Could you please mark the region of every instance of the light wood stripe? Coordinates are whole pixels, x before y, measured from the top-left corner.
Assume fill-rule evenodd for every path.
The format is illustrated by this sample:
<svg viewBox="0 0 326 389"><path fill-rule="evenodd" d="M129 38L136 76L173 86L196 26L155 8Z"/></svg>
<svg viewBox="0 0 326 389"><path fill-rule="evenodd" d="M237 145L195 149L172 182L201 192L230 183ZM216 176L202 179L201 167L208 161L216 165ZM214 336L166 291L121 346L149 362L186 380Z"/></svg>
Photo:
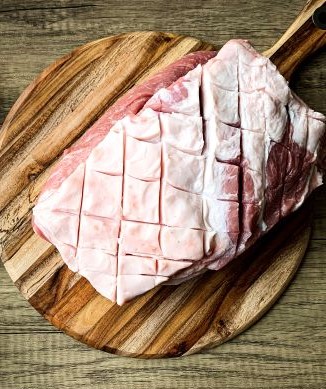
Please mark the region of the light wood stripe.
<svg viewBox="0 0 326 389"><path fill-rule="evenodd" d="M121 342L120 338L118 343L116 338L109 343L114 347L116 347L123 352L135 354L139 353L140 355L146 349L146 345L153 339L153 333L160 333L163 328L170 323L171 318L177 313L180 307L187 303L188 297L193 289L198 280L188 282L183 288L178 288L159 305L154 312L147 316L145 321L141 324L135 332L130 333L128 337Z"/></svg>
<svg viewBox="0 0 326 389"><path fill-rule="evenodd" d="M34 267L42 262L53 253L54 249L53 245L43 240L35 234L33 234L14 255L5 263L5 267L8 272L11 276L12 280L15 282ZM38 253L38 260L39 261L35 262L35 253Z"/></svg>
<svg viewBox="0 0 326 389"><path fill-rule="evenodd" d="M51 278L51 276L57 272L57 270L61 268L63 264L60 256L57 252L53 252L51 255L43 259L40 263L38 267L34 269L29 273L25 275L16 281L16 284L23 296L27 299L29 299L36 294L41 287Z"/></svg>
<svg viewBox="0 0 326 389"><path fill-rule="evenodd" d="M103 317L112 307L115 304L109 300L98 294L92 299L81 309L73 316L71 320L67 321L67 327L70 331L74 331L81 336L83 336L93 328Z"/></svg>

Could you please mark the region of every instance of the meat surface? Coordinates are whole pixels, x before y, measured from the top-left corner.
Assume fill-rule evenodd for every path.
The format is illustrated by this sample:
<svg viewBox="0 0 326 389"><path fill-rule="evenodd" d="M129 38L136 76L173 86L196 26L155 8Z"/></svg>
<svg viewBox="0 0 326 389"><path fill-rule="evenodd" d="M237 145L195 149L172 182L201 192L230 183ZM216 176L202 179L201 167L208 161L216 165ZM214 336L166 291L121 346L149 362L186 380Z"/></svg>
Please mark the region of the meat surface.
<svg viewBox="0 0 326 389"><path fill-rule="evenodd" d="M66 152L45 186L33 211L33 225L36 232L55 245L70 269L81 274L104 296L120 305L162 283L180 283L209 269L218 270L244 251L281 219L298 208L315 188L323 183L319 161L325 154L321 148L325 138L325 117L308 108L289 88L287 83L270 61L256 52L246 40L231 40L218 52L198 52L185 57L154 77L145 84L135 87L106 112L86 133L76 145Z"/></svg>

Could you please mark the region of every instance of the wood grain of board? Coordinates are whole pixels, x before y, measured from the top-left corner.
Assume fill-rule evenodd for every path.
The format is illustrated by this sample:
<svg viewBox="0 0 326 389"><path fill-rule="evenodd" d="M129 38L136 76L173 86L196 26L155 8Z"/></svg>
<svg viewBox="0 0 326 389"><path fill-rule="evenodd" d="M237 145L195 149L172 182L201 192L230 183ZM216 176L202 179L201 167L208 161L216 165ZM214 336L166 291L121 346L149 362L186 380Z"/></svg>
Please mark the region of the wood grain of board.
<svg viewBox="0 0 326 389"><path fill-rule="evenodd" d="M115 370L115 374L112 382L119 386L132 382L132 377L136 375L139 379L149 377L150 387L159 387L155 385L159 377L155 374L155 369L159 372L163 388L174 382L179 386L184 387L186 381L191 382L196 386L206 381L208 387L216 387L216 382L234 383L232 387L242 387L238 380L238 376L235 372L234 376L228 367L233 366L240 366L241 356L247 356L247 362L242 365L243 369L243 377L247 377L247 382L254 382L261 387L277 387L277 379L282 377L283 382L291 382L292 387L299 387L299 379L303 382L309 383L311 387L321 387L323 382L322 378L321 371L318 367L318 349L321 345L311 349L300 334L304 334L307 328L312 328L314 324L309 320L297 326L298 341L301 345L305 345L304 349L312 353L310 358L304 351L301 353L302 359L296 350L295 341L291 342L290 338L286 338L290 333L291 323L294 323L296 315L300 316L298 306L303 307L306 313L307 320L309 316L309 306L318 301L322 302L322 284L316 284L320 276L318 272L309 274L314 271L314 266L322 266L321 258L324 258L322 249L324 246L323 240L325 237L325 220L323 203L324 191L316 198L319 200L316 206L318 212L315 214L315 223L314 238L322 240L316 242L310 249L304 268L301 272L300 278L296 280L286 298L282 300L283 304L279 304L276 311L270 315L251 331L248 332L241 337L219 349L215 354L207 352L197 358L193 357L192 361L198 361L195 363L189 362L177 362L171 363L167 361L156 365L141 364L139 369L134 365L126 360L117 359L118 366L112 361L111 365ZM35 368L35 373L37 370L38 362L35 355L43 352L43 357L49 361L53 358L58 361L61 354L66 361L70 360L72 364L84 363L86 354L90 369L94 369L94 378L98 378L97 387L104 387L105 383L105 375L106 365L104 361L101 362L90 349L88 353L74 354L78 350L83 350L82 347L57 333L58 336L53 338L45 338L41 335L31 336L31 347L28 346L29 342L26 342L26 347L23 349L28 353L32 353L35 357L30 360L30 366ZM38 333L44 331L54 331L45 322L37 318L22 300L17 299L21 303L15 304L15 293L6 279L5 275L2 273L4 277L2 284L9 294L8 304L15 306L13 311L7 310L4 304L8 324L3 334L8 333L5 331L17 331L10 338L9 342L5 344L3 351L10 355L18 357L11 347L16 342L15 350L19 350L20 343L17 343L17 332L22 334L21 339L23 346L24 333L32 333L34 329ZM301 95L307 95L306 100L311 102L316 109L323 110L323 101L318 99L316 91L321 82L323 56L317 56L312 67L306 66L302 76L297 82L298 87ZM262 376L257 369L251 370L252 365L259 366L259 353L264 353L264 348L269 347L270 351L270 359L268 356L269 350L265 354L270 363L274 365L277 373L269 375L267 369ZM38 373L48 382L55 380L57 386L60 380L60 373L55 370L51 372L45 369ZM27 373L19 379L17 373L15 376L16 383L21 382L39 382L38 374L32 375ZM84 368L80 368L83 373L78 378L76 374L70 373L74 376L75 382L86 383L91 383L90 375L86 376L87 368L85 365ZM262 47L266 47L271 36L276 37L275 31L273 32L270 28L261 42ZM179 378L174 377L174 370L178 365L181 370L182 366L188 371ZM201 365L207 376L205 379L195 375L197 364ZM260 35L255 30L250 33L248 28L247 37L254 37L259 44ZM285 340L277 346L279 347L274 346L270 341L274 336ZM65 365L61 364L59 369L63 369L62 379L69 377L69 373ZM217 367L216 363L219 358L219 353L223 358L223 366ZM221 36L213 38L217 41L223 41L223 31L220 27ZM25 360L23 354L17 359L17 366ZM281 354L283 355L285 364L282 369L282 364L277 364L277 360L282 361ZM311 363L315 363L314 375L312 375L310 368ZM30 316L18 314L20 308L22 312L30 312ZM294 360L288 352L291 349L296 356ZM298 296L303 297L303 303L298 305ZM296 374L297 378L291 380L291 371ZM265 376L269 377L269 384L262 379ZM129 375L127 365L133 367ZM197 35L206 34L199 29ZM14 385L11 377L7 383ZM263 334L260 331L267 327L267 331ZM96 360L96 364L92 364L92 362L89 358ZM319 333L315 324L315 334ZM292 343L292 349L286 348L285 344L289 347ZM139 383L135 382L136 387L141 387ZM282 21L286 20L286 14L284 14ZM12 93L7 96L10 98L15 95ZM315 286L309 285L310 279ZM127 366L119 369L118 365ZM282 315L283 309L285 309L286 314ZM276 3L275 10L278 6L281 13L281 9ZM253 4L254 12L255 6L254 2L249 2ZM318 317L311 311L312 316ZM280 21L276 18L276 25ZM256 346L254 348L252 342L255 342ZM305 354L306 356L306 362L303 360ZM264 347L264 338L267 340ZM29 65L30 70L34 65ZM16 312L16 317L11 314ZM279 23L277 29L281 29ZM82 31L82 25L80 25L80 31ZM8 98L4 102L8 104ZM36 327L32 324L36 321ZM39 345L37 345L37 339L39 339ZM208 363L205 369L205 361ZM300 6L298 1L296 7ZM212 7L210 12L214 13ZM286 312L288 305L290 309ZM222 350L229 350L226 353ZM237 32L233 32L234 37ZM319 321L323 317L319 316ZM307 366L308 358L310 361ZM20 82L22 86L23 79ZM229 351L229 357L226 355ZM26 359L24 364L28 363ZM75 362L72 361L77 357ZM143 367L146 369L142 372ZM62 349L62 353L58 350ZM155 367L153 371L151 367ZM212 366L215 365L216 369Z"/></svg>
<svg viewBox="0 0 326 389"><path fill-rule="evenodd" d="M221 343L235 336L257 320L276 300L294 275L307 247L310 232L309 211L303 209L279 228L271 233L248 253L218 273L209 272L196 279L180 285L158 287L120 308L98 294L84 278L70 272L52 246L36 237L31 230L31 211L41 187L58 155L87 129L124 92L160 69L191 51L212 49L212 46L194 38L164 33L140 32L105 38L78 48L46 69L20 96L5 120L0 138L0 170L2 174L2 185L0 189L1 257L9 274L26 299L54 325L76 338L94 347L118 354L143 357L156 357L177 356L195 352L203 348ZM282 62L282 72L289 77L295 65L325 43L325 35L308 23L314 7L320 6L321 1L313 1L305 8L290 29L287 38L270 50L270 56L276 62ZM301 47L301 56L292 61L294 41ZM285 229L293 231L292 241L286 241L283 237ZM310 34L302 35L303 30L308 29Z"/></svg>

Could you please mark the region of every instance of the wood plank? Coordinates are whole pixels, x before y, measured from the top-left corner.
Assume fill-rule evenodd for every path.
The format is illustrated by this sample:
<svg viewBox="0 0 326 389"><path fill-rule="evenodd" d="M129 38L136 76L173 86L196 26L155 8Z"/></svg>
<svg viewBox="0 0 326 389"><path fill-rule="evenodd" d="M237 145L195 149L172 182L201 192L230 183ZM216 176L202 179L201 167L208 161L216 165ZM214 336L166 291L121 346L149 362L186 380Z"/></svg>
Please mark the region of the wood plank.
<svg viewBox="0 0 326 389"><path fill-rule="evenodd" d="M37 267L39 264L39 262L42 262L49 256L53 253L55 248L48 242L44 243L37 235L33 234L22 246L10 259L11 260L4 264L6 269L11 276L14 283L26 273L32 270L33 267ZM35 262L35 251L39 252L38 260L39 261Z"/></svg>
<svg viewBox="0 0 326 389"><path fill-rule="evenodd" d="M326 242L323 240L318 240L313 237L307 252L295 278L286 292L281 298L279 304L276 305L267 316L272 315L279 329L283 324L285 327L282 331L283 335L287 332L286 328L290 328L298 334L302 331L308 335L310 326L318 328L323 326L326 319L322 313L326 308L326 290L324 287L324 282L326 274ZM3 298L1 302L2 314L0 325L0 334L15 333L44 332L57 332L57 330L53 327L36 312L20 294L10 278L4 269L3 265L0 262L0 283L3 294ZM81 314L87 317L92 310L88 306ZM319 315L321 322L309 318L310 314L315 315ZM305 319L309 319L309 326L304 321L296 322L298 316ZM92 302L96 305L100 303L102 299L100 295ZM268 339L269 334L265 331L260 335ZM250 330L245 333L252 332L255 327L260 325L260 322ZM90 318L82 322L87 326L87 321L92 319ZM282 313L281 317L277 318L278 314L275 311ZM74 319L78 322L78 316ZM25 312L23 313L20 318L20 312Z"/></svg>
<svg viewBox="0 0 326 389"><path fill-rule="evenodd" d="M316 192L313 196L313 204L314 202L313 211L313 239L326 239L326 201L325 203L326 195L326 189L324 184L322 187L318 188Z"/></svg>
<svg viewBox="0 0 326 389"><path fill-rule="evenodd" d="M282 387L299 389L306 387L319 389L325 385L325 373L323 350L325 346L325 307L324 258L324 241L319 241L317 246L313 242L295 279L279 303L256 325L232 341L212 351L206 351L202 354L176 360L136 361L124 358L112 358L77 342L58 332L30 307L12 284L0 263L0 293L5 296L0 303L0 328L7 323L0 340L0 361L6 360L6 365L0 363L3 386L9 389L23 386L32 389L47 385L56 388L88 387L105 388L112 384L115 388L139 387L160 388L174 387L187 388L191 387L276 388ZM132 30L158 30L172 31L198 37L220 46L227 40L234 37L247 37L262 51L269 47L282 33L303 5L304 0L293 0L290 7L284 7L284 1L252 0L245 2L225 2L189 0L185 8L181 2L166 3L156 0L131 2L67 0L56 1L46 4L41 0L2 0L0 8L1 53L0 62L2 73L0 80L0 124L20 93L43 68L75 47L100 37ZM326 60L326 51L316 55L300 68L292 84L297 93L316 110L326 112L324 65ZM321 196L315 223L319 238L325 239L325 191ZM18 334L6 335L17 328ZM45 329L56 334L42 334ZM301 314L304 320L297 321Z"/></svg>
<svg viewBox="0 0 326 389"><path fill-rule="evenodd" d="M131 86L190 51L210 48L208 44L192 38L154 32L139 32L99 40L78 48L43 72L23 93L4 123L0 137L1 151L0 167L3 185L0 189L0 210L2 207L2 256L7 270L25 298L54 325L71 335L95 347L120 354L151 357L174 356L197 351L206 346L221 343L247 328L271 306L292 278L305 252L310 232L308 213L311 208L305 207L272 232L254 248L225 269L217 273L208 273L194 281L171 287L159 287L144 296L129 303L129 308L108 305L97 297L97 292L82 278L74 276L66 267L53 247L31 234L31 210L41 186L47 177L47 166L55 161L56 156L87 128L100 114ZM302 25L312 12L306 8L307 14L301 13L283 43L270 50L275 61L282 60L283 72L287 74L293 70L291 51L285 47L290 41L299 40L303 48L298 63L313 51L316 41L326 37L312 26L307 27L312 34L301 35ZM95 310L95 305L99 311L97 320L90 326L87 312ZM284 239L284 228L293 235L291 242ZM83 318L88 322L82 323L74 317ZM199 282L206 286L198 289ZM101 300L104 306L102 315Z"/></svg>
<svg viewBox="0 0 326 389"><path fill-rule="evenodd" d="M4 38L1 42L2 55L0 61L3 75L0 79L0 89L5 90L0 109L0 123L21 92L43 68L81 44L103 37L132 30L149 30L168 31L193 36L220 46L232 37L242 37L250 39L257 49L262 51L270 47L285 30L302 7L304 0L291 1L291 12L286 8L281 0L271 2L267 0L258 1L253 0L240 4L236 1L231 4L217 3L213 0L206 0L204 6L196 0L189 0L187 9L181 3L167 4L158 0L146 0L117 4L114 0L81 1L73 1L63 0L50 6L35 0L30 0L27 6L24 0L2 0L1 9L7 12L0 12L0 29ZM296 88L300 91L299 95L309 102L312 107L322 112L326 112L326 102L318 96L324 82L320 77L326 58L326 52L317 55L309 65L303 67L299 75L299 83L294 82ZM26 47L30 48L27 61L20 55ZM73 8L76 4L81 8ZM121 18L122 13L125 17Z"/></svg>
<svg viewBox="0 0 326 389"><path fill-rule="evenodd" d="M0 283L7 291L5 295L6 307L4 311L7 328L0 323L0 341L3 346L0 352L10 357L3 379L9 389L16 387L17 382L33 389L39 383L53 381L53 388L69 388L73 385L87 386L94 382L98 388L107 388L107 373L111 371L110 384L118 388L124 388L129 385L142 389L145 379L147 387L162 388L179 386L184 388L192 382L194 387L216 387L216 383L226 383L235 388L243 388L242 383L257 388L278 389L281 381L284 388L301 388L303 382L308 387L319 389L323 386L325 373L323 344L326 340L324 330L326 323L324 312L326 308L326 300L324 284L326 264L326 246L324 241L313 241L296 277L277 305L253 327L233 340L213 350L189 357L169 360L137 360L122 358L111 358L87 347L56 331L45 321L19 296L18 292L5 272L0 271ZM42 364L38 356L42 354ZM45 331L50 333L41 334Z"/></svg>

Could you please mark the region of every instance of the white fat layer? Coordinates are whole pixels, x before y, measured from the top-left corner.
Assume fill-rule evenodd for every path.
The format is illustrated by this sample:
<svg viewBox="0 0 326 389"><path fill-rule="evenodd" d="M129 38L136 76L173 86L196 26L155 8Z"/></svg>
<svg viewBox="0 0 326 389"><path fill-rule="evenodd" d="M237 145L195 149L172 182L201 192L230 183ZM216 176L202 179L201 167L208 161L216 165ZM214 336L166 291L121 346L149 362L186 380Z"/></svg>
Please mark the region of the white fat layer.
<svg viewBox="0 0 326 389"><path fill-rule="evenodd" d="M325 129L324 116L312 111L290 92L287 83L269 60L256 53L247 42L235 40L224 46L217 56L203 66L199 65L168 88L161 88L149 101L149 106L136 115L129 115L116 123L108 134L91 153L86 164L86 176L92 170L98 173L86 184L77 185L79 170L70 175L58 190L45 192L33 211L35 224L58 249L70 269L85 276L101 294L121 304L167 280L178 271L187 268L187 276L201 272L200 265L218 269L216 259L235 244L239 230L237 201L218 198L216 164L240 163L239 136L242 132L244 164L254 172L255 194L261 205L258 226L261 232L269 229L264 218L265 199L259 194L267 188L266 167L272 141L281 142L286 128L287 114L285 105L289 103L289 114L292 125L292 140L316 156L320 139ZM310 192L322 183L320 172L312 165L304 192L294 208L298 208ZM112 208L113 200L123 204L123 217L131 219L121 221L120 206ZM118 196L109 202L104 193L110 190ZM203 113L200 112L199 91L201 85ZM124 192L117 191L123 174ZM156 159L158 149L166 155ZM215 252L211 249L222 246L224 251ZM218 175L223 176L225 170L223 164ZM79 202L83 202L83 209L78 209ZM88 262L93 255L97 255L93 262ZM108 175L106 180L101 179L102 174ZM224 136L229 128L232 134ZM191 268L196 261L199 267ZM232 186L231 178L226 184ZM129 254L134 254L134 263ZM118 263L119 256L124 262ZM238 128L241 123L244 129ZM165 207L161 202L166 200ZM62 203L62 209L57 206Z"/></svg>
<svg viewBox="0 0 326 389"><path fill-rule="evenodd" d="M295 205L293 209L294 210L296 210L301 207L306 198L312 191L318 187L323 184L322 178L322 174L318 171L316 166L314 165L313 165L310 170L309 175L306 182L305 188L300 198Z"/></svg>
<svg viewBox="0 0 326 389"><path fill-rule="evenodd" d="M303 105L296 99L292 98L289 103L289 115L291 123L292 129L292 141L296 143L301 147L306 148L307 138L308 126L307 107Z"/></svg>

